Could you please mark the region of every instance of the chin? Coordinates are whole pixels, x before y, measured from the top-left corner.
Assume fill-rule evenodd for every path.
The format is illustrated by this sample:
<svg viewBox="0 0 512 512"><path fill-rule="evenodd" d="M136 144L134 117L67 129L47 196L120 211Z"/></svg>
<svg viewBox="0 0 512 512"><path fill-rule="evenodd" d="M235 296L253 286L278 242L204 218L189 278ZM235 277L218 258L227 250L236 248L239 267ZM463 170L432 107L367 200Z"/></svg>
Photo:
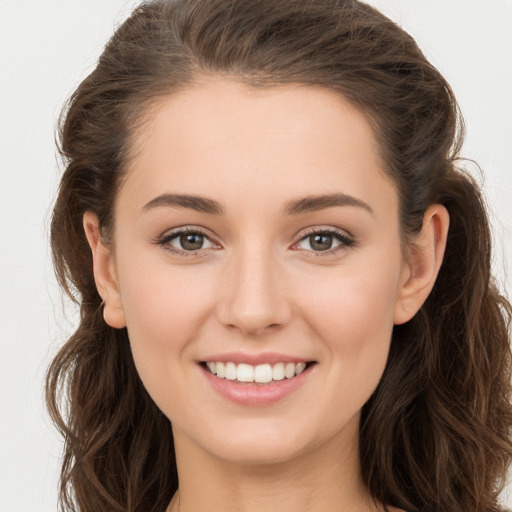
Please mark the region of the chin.
<svg viewBox="0 0 512 512"><path fill-rule="evenodd" d="M331 443L335 441L340 447L339 440L347 433L343 427L333 432L329 432L314 426L303 425L303 428L295 428L300 426L291 422L273 421L258 421L244 422L235 429L220 429L215 432L201 432L201 439L195 439L194 443L215 458L235 464L246 465L273 465L296 461L315 452L326 450L332 452L333 448ZM353 429L349 429L352 442L353 440Z"/></svg>

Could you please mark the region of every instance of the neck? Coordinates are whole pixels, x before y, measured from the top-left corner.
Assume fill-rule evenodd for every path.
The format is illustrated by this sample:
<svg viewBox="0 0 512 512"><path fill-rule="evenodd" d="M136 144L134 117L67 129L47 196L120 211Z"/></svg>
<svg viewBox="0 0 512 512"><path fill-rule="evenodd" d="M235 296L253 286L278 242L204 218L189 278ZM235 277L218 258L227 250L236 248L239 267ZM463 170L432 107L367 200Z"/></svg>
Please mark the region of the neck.
<svg viewBox="0 0 512 512"><path fill-rule="evenodd" d="M196 512L206 510L210 512L306 512L338 512L346 510L353 512L374 512L381 510L371 500L361 480L357 445L357 427L347 436L325 446L316 448L287 461L268 464L239 464L220 459L200 448L178 430L174 430L180 487L170 507L168 512Z"/></svg>

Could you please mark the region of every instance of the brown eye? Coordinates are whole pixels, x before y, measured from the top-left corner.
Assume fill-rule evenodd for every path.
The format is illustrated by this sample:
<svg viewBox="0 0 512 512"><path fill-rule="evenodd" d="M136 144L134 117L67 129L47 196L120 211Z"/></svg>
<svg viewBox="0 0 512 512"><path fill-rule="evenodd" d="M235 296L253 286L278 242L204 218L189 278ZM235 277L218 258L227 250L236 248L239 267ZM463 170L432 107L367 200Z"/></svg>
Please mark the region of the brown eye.
<svg viewBox="0 0 512 512"><path fill-rule="evenodd" d="M315 253L329 252L329 253L355 245L353 239L343 232L327 230L317 230L319 231L311 232L302 238L295 247L302 250L306 250Z"/></svg>
<svg viewBox="0 0 512 512"><path fill-rule="evenodd" d="M203 248L204 240L204 235L197 233L188 233L180 236L179 239L181 248L187 251L192 251L199 250Z"/></svg>
<svg viewBox="0 0 512 512"><path fill-rule="evenodd" d="M333 236L330 234L323 233L319 234L309 235L309 243L312 249L316 251L324 251L332 248L333 242Z"/></svg>
<svg viewBox="0 0 512 512"><path fill-rule="evenodd" d="M215 244L211 241L209 237L200 231L184 230L165 235L160 239L158 240L158 244L177 254L190 254L207 249L213 248Z"/></svg>

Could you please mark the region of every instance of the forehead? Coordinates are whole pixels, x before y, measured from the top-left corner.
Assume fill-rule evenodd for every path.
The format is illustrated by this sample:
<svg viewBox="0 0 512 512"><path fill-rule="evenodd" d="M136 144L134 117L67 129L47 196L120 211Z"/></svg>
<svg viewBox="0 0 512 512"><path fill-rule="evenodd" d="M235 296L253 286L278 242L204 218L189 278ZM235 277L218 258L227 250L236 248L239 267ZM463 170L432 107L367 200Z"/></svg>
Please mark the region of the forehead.
<svg viewBox="0 0 512 512"><path fill-rule="evenodd" d="M335 191L365 197L378 196L384 185L393 188L385 173L372 129L365 117L338 94L320 87L293 85L257 88L229 79L212 79L159 100L152 105L142 126L133 139L134 155L127 170L126 188L147 201L162 192L172 192L207 195L222 193L224 199L229 200L231 194L252 191L261 203L264 197L285 201L301 195L323 194Z"/></svg>

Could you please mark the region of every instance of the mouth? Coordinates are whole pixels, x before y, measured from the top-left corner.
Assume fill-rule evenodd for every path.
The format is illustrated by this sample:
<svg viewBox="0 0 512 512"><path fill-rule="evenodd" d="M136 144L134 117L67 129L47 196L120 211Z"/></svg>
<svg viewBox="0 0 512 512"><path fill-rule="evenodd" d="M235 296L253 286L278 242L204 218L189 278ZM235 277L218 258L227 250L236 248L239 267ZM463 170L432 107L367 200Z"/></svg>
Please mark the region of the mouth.
<svg viewBox="0 0 512 512"><path fill-rule="evenodd" d="M267 363L254 365L243 363L212 361L204 361L199 364L210 373L219 379L223 379L243 384L267 385L276 382L293 379L297 377L314 365L317 361L299 362L278 362L273 364Z"/></svg>

